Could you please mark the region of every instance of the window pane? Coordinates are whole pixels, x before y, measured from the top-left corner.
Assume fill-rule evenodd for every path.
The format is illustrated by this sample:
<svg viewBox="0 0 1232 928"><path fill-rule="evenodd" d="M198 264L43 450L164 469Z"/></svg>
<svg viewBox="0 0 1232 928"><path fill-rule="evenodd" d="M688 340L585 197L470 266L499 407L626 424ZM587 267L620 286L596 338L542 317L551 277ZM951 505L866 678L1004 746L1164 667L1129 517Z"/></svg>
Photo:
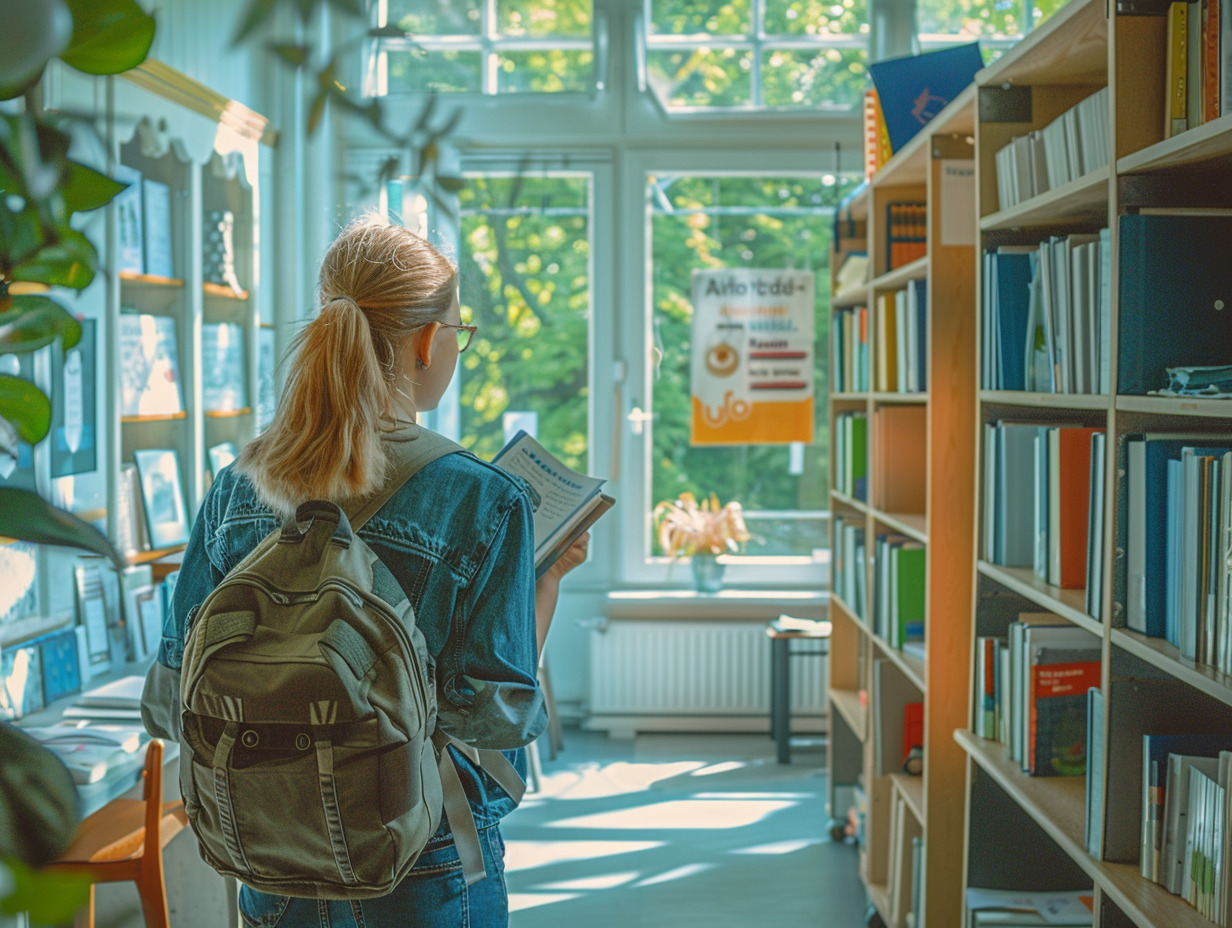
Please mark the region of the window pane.
<svg viewBox="0 0 1232 928"><path fill-rule="evenodd" d="M949 0L920 0L918 8L918 28L922 37L932 35L961 36L970 41L987 36L1019 36L1023 33L1024 0L972 0L960 4Z"/></svg>
<svg viewBox="0 0 1232 928"><path fill-rule="evenodd" d="M749 50L700 48L692 51L650 51L647 56L648 75L653 87L666 107L727 107L751 104L751 74L754 54Z"/></svg>
<svg viewBox="0 0 1232 928"><path fill-rule="evenodd" d="M764 54L762 73L763 103L767 106L797 106L825 110L846 110L859 107L867 84L866 53L863 49L830 49L814 51L768 49Z"/></svg>
<svg viewBox="0 0 1232 928"><path fill-rule="evenodd" d="M827 281L833 207L854 181L837 183L835 177L659 177L650 177L648 195L652 244L652 346L659 361L653 388L652 453L650 506L689 490L700 498L715 491L723 503L736 498L746 508L755 540L745 547L749 555L811 555L814 548L826 548L824 511L829 508L825 471L828 443L827 388L829 297ZM788 446L691 447L690 438L691 277L694 269L719 269L727 267L808 268L816 273L815 442L795 452ZM654 538L647 537L647 551L657 555Z"/></svg>
<svg viewBox="0 0 1232 928"><path fill-rule="evenodd" d="M497 9L499 34L505 36L545 37L549 36L590 38L593 18L591 0L498 0Z"/></svg>
<svg viewBox="0 0 1232 928"><path fill-rule="evenodd" d="M518 178L471 176L459 196L461 217L460 296L464 318L480 327L469 349L460 358L461 442L483 457L492 457L504 443L504 414L515 412L537 413L539 440L566 463L579 470L588 471L589 329L590 305L590 178L540 174Z"/></svg>
<svg viewBox="0 0 1232 928"><path fill-rule="evenodd" d="M573 51L555 49L550 50L523 52L507 52L499 55L498 82L498 92L585 92L591 87L593 66L593 53L589 51Z"/></svg>
<svg viewBox="0 0 1232 928"><path fill-rule="evenodd" d="M824 37L828 35L849 35L867 32L868 17L865 0L766 0L764 31L770 35L791 35Z"/></svg>
<svg viewBox="0 0 1232 928"><path fill-rule="evenodd" d="M746 35L752 33L752 0L731 0L717 3L712 0L651 0L650 34L669 35L693 35L701 33L716 35Z"/></svg>
<svg viewBox="0 0 1232 928"><path fill-rule="evenodd" d="M481 0L388 0L388 21L415 35L479 35L481 26Z"/></svg>
<svg viewBox="0 0 1232 928"><path fill-rule="evenodd" d="M431 52L390 50L388 54L388 85L390 93L463 92L479 92L482 88L481 54L477 51L449 51Z"/></svg>

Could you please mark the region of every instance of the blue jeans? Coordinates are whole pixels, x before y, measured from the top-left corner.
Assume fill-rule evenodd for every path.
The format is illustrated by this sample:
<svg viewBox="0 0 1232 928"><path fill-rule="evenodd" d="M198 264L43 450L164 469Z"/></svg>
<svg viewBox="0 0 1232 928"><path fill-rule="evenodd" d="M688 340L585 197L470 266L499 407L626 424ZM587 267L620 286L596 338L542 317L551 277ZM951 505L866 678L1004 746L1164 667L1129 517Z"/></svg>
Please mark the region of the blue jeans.
<svg viewBox="0 0 1232 928"><path fill-rule="evenodd" d="M410 875L386 897L353 901L318 900L271 895L240 886L239 905L242 922L248 928L508 928L508 901L504 875L504 844L498 824L479 831L487 878L467 888L462 872L462 866L451 836L434 838L425 849Z"/></svg>

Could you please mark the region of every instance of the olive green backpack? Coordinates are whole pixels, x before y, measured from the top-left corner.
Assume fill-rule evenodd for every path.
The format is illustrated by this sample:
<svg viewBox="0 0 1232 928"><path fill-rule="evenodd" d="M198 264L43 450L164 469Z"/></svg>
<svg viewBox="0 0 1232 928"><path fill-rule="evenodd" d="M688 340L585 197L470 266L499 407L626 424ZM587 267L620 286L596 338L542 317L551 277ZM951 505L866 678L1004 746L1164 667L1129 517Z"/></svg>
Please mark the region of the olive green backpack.
<svg viewBox="0 0 1232 928"><path fill-rule="evenodd" d="M524 785L504 756L494 751L474 751L438 732L433 665L406 594L356 531L420 467L461 447L423 429L414 441L390 443L393 477L384 490L347 513L330 501L307 502L226 576L202 603L187 637L181 674L181 785L187 813L204 859L217 871L269 893L329 899L357 899L388 894L407 874L439 824L444 808L470 883L485 876L474 822L447 744L463 750L517 800Z"/></svg>

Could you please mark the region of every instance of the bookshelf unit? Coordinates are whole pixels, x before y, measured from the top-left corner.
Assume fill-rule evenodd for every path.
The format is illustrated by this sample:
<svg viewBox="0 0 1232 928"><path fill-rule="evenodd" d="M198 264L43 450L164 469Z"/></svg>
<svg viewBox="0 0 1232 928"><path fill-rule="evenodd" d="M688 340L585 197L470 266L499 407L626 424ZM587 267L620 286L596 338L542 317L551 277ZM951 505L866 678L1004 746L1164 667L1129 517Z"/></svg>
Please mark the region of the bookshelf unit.
<svg viewBox="0 0 1232 928"><path fill-rule="evenodd" d="M1157 15L1131 15L1096 0L1074 0L1006 55L977 75L976 146L979 240L975 277L982 283L982 250L1004 245L1037 243L1050 235L1111 230L1111 389L1081 395L979 390L975 417L972 521L967 680L974 680L978 636L1002 635L1019 612L1048 612L1099 637L1104 727L1097 747L1105 759L1095 801L1089 809L1086 777L1028 777L1003 743L974 734L978 706L972 689L969 719L953 736L966 758L966 819L963 829L962 886L1028 890L1091 889L1095 926L1151 928L1212 926L1195 907L1139 873L1137 830L1140 819L1141 735L1176 731L1232 732L1232 676L1183 656L1171 643L1128 629L1124 552L1128 510L1123 439L1143 433L1202 433L1232 437L1232 404L1205 398L1120 394L1118 384L1123 342L1131 327L1123 294L1121 218L1145 208L1228 207L1232 162L1232 117L1224 117L1164 140L1165 18ZM1096 582L1098 617L1089 614L1085 589L1061 589L1041 581L1031 567L1005 567L985 560L984 425L999 420L1092 426L1106 430L1104 469L1093 489L1102 499L1103 556L1087 566L1087 583ZM1070 183L1004 211L998 208L994 155L1014 136L1042 126L1103 85L1109 88L1107 115L1112 162ZM1171 687L1169 710L1191 727L1173 729L1136 716L1128 688L1146 681ZM1098 854L1088 853L1088 818L1098 826ZM1132 803L1109 800L1114 793L1139 797Z"/></svg>
<svg viewBox="0 0 1232 928"><path fill-rule="evenodd" d="M973 88L956 99L877 173L841 220L852 235L837 237L833 269L853 250L869 254L871 279L862 289L835 294L834 308L865 307L869 310L870 392L831 394L831 434L840 416L855 413L866 416L868 453L864 499L831 489L832 513L865 537L864 606L858 611L837 588L831 600L830 778L833 784L859 783L865 797L860 871L870 902L888 926L904 928L910 915L915 924L957 925L961 910L962 796L954 787L963 774L964 755L950 737L954 727L967 718L966 585L971 553L969 533L972 500L966 490L973 458L970 424L974 409L974 212L955 208L962 198L941 195L944 166L961 167L970 178L975 109ZM875 616L890 600L883 591L879 602L874 548L877 536L891 536L925 552L923 589L926 660L891 645ZM926 374L923 391L910 384L877 382L878 369L889 357L879 357L878 298L922 286L926 305L920 352ZM899 203L925 204L928 232L926 255L891 267L886 240L888 206ZM924 703L924 767L921 775L906 775L899 759L902 749L886 732L901 731L904 701ZM922 912L911 912L912 837L921 837L925 845ZM888 755L878 764L878 740L884 737Z"/></svg>

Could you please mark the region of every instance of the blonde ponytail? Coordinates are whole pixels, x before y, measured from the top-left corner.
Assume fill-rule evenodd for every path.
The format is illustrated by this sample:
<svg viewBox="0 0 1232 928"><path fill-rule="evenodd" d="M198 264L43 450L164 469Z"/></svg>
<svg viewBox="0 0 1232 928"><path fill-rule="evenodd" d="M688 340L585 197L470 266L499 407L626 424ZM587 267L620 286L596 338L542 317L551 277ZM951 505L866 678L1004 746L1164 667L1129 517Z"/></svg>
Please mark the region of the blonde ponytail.
<svg viewBox="0 0 1232 928"><path fill-rule="evenodd" d="M321 312L293 339L286 384L270 427L241 451L236 467L252 481L262 499L281 515L291 514L299 503L312 499L343 501L369 494L383 486L387 464L379 433L381 416L389 412L391 397L402 375L400 357L406 338L422 325L443 319L452 302L457 272L428 242L380 218L368 217L352 222L329 248L322 265L320 279Z"/></svg>

